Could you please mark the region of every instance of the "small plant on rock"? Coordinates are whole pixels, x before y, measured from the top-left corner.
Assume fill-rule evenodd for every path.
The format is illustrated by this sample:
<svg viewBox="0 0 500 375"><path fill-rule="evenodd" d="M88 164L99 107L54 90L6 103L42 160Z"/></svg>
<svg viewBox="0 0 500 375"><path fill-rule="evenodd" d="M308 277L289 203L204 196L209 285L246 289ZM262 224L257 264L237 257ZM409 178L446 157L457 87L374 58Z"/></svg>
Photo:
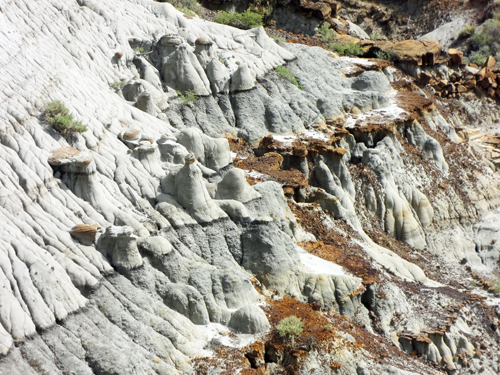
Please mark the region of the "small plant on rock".
<svg viewBox="0 0 500 375"><path fill-rule="evenodd" d="M70 133L76 132L80 133L88 130L86 125L83 125L81 121L75 121L73 116L68 109L61 101L56 100L47 104L45 110L45 120L57 131L63 135Z"/></svg>
<svg viewBox="0 0 500 375"><path fill-rule="evenodd" d="M292 346L294 346L294 340L296 336L300 335L303 331L303 322L298 317L294 316L290 316L285 318L280 321L276 327L278 333L281 337L286 338L291 340Z"/></svg>
<svg viewBox="0 0 500 375"><path fill-rule="evenodd" d="M197 100L198 98L198 96L194 93L195 92L189 91L183 94L182 93L181 91L176 91L177 94L182 101L182 105L186 105Z"/></svg>
<svg viewBox="0 0 500 375"><path fill-rule="evenodd" d="M282 66L280 66L275 69L275 70L278 75L283 78L288 80L289 81L294 85L300 89L302 90L303 89L301 85L299 84L297 80L294 76L292 72L289 71L289 70Z"/></svg>

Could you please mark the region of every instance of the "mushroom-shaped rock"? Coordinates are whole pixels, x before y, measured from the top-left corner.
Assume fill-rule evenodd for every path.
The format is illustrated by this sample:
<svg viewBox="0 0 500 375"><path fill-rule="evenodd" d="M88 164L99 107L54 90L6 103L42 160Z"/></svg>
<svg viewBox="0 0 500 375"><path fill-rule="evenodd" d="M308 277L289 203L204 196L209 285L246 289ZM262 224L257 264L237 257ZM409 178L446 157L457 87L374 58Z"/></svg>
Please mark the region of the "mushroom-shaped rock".
<svg viewBox="0 0 500 375"><path fill-rule="evenodd" d="M89 245L93 245L95 240L97 231L99 227L98 223L93 225L85 224L78 224L71 229L70 234L75 238L79 240L82 244Z"/></svg>
<svg viewBox="0 0 500 375"><path fill-rule="evenodd" d="M132 130L125 131L119 134L118 138L124 142L129 148L134 149L144 142L148 142L149 144L153 144L153 139L140 130L136 129L130 129Z"/></svg>
<svg viewBox="0 0 500 375"><path fill-rule="evenodd" d="M254 76L249 68L246 63L240 63L237 70L232 74L231 90L232 92L237 91L242 91L249 90L255 87L255 83L256 81Z"/></svg>
<svg viewBox="0 0 500 375"><path fill-rule="evenodd" d="M201 37L195 40L195 45L202 45L200 46L207 45L212 45L214 43L212 39L208 37Z"/></svg>
<svg viewBox="0 0 500 375"><path fill-rule="evenodd" d="M209 61L216 57L215 49L212 47L213 41L209 38L203 37L199 38L195 41L195 53L202 67L205 69Z"/></svg>
<svg viewBox="0 0 500 375"><path fill-rule="evenodd" d="M183 42L182 38L180 36L171 34L169 34L161 37L159 43L162 46L166 46L164 47L171 46L177 46L182 44Z"/></svg>
<svg viewBox="0 0 500 375"><path fill-rule="evenodd" d="M159 176L163 176L165 173L161 165L160 155L158 151L158 147L156 143L152 143L149 141L141 141L137 147L133 151L132 156L140 160L142 164L148 172L154 175Z"/></svg>
<svg viewBox="0 0 500 375"><path fill-rule="evenodd" d="M90 173L92 164L95 166L95 163L92 163L93 160L89 153L85 151L78 150L72 147L63 147L53 150L50 154L48 161L49 164L54 167L60 167L64 172Z"/></svg>
<svg viewBox="0 0 500 375"><path fill-rule="evenodd" d="M253 199L259 198L262 196L250 186L246 180L244 170L233 168L225 174L222 180L217 184L217 188L215 196L216 199L230 199L245 203Z"/></svg>
<svg viewBox="0 0 500 375"><path fill-rule="evenodd" d="M241 333L252 334L260 333L264 332L270 328L270 325L266 316L262 309L257 306L253 305L249 305L241 308L234 313L231 318L228 325L231 328Z"/></svg>
<svg viewBox="0 0 500 375"><path fill-rule="evenodd" d="M133 232L133 228L128 226L111 226L106 229L106 232L98 239L98 247L110 255L112 264L118 268L124 270L130 270L138 267L143 264L143 260L137 248L137 237Z"/></svg>
<svg viewBox="0 0 500 375"><path fill-rule="evenodd" d="M199 222L203 223L212 221L220 218L227 217L223 210L215 204L208 192L202 177L202 172L196 164L196 159L192 153L185 157L185 165L179 171L175 177L175 198L184 208L187 212Z"/></svg>

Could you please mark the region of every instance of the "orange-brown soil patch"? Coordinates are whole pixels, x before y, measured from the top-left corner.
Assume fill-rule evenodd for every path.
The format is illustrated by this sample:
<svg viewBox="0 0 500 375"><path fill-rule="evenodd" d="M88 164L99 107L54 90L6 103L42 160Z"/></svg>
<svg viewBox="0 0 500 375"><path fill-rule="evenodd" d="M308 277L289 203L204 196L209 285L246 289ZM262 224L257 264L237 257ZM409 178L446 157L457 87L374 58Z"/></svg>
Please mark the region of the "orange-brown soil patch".
<svg viewBox="0 0 500 375"><path fill-rule="evenodd" d="M334 262L340 265L362 279L364 284L371 284L379 280L380 271L376 269L370 264L370 260L365 254L359 245L349 241L350 235L344 237L339 233L329 229L324 225L319 211L309 209L289 201L289 206L299 222L305 230L313 234L318 241L314 243L312 242L306 242L301 244L305 250L326 260Z"/></svg>

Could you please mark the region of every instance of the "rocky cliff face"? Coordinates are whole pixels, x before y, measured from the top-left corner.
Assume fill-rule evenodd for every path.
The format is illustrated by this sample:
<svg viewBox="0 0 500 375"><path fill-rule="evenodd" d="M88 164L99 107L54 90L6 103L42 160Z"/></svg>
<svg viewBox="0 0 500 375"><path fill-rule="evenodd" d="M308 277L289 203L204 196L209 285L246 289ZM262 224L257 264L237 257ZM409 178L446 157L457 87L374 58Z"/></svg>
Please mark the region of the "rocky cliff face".
<svg viewBox="0 0 500 375"><path fill-rule="evenodd" d="M266 373L377 374L498 373L499 309L493 272L498 271L500 227L494 209L500 205L498 178L479 151L457 135L459 120L433 99L411 92L410 78L385 62L339 57L321 48L273 42L262 28L243 31L188 16L168 5L145 0L76 1L72 2L11 0L1 5L0 154L1 179L0 292L0 374L113 374ZM85 132L61 134L52 127L44 114L48 103L58 99L89 129ZM292 343L276 334L275 324L290 314L302 318L305 331ZM284 64L298 84L274 71Z"/></svg>

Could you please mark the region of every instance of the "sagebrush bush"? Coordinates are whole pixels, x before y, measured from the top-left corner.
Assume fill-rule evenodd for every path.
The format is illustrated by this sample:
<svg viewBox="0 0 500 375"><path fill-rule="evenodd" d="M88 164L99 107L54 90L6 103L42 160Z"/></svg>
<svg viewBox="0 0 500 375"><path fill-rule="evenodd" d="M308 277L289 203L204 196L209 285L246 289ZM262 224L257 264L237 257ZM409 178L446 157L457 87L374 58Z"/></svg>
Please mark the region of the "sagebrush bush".
<svg viewBox="0 0 500 375"><path fill-rule="evenodd" d="M215 20L215 22L243 29L247 29L262 26L263 15L247 10L242 13L233 12L229 13L225 11L219 11L219 16Z"/></svg>
<svg viewBox="0 0 500 375"><path fill-rule="evenodd" d="M45 120L57 131L63 135L74 132L82 133L88 130L86 125L85 125L80 121L76 121L73 116L65 105L61 101L55 100L47 104L45 110Z"/></svg>
<svg viewBox="0 0 500 375"><path fill-rule="evenodd" d="M279 335L284 338L291 339L293 344L295 337L299 335L303 332L303 322L298 317L294 316L290 316L285 318L280 321L276 327L276 329Z"/></svg>
<svg viewBox="0 0 500 375"><path fill-rule="evenodd" d="M330 29L330 25L326 22L324 22L318 29L318 31L322 36L321 40L326 43L330 43L334 41L338 35L334 30Z"/></svg>
<svg viewBox="0 0 500 375"><path fill-rule="evenodd" d="M302 85L299 84L297 80L294 76L292 72L289 71L289 70L282 66L280 66L275 69L275 70L278 75L283 78L288 80L289 81L294 85L300 89L303 90Z"/></svg>

